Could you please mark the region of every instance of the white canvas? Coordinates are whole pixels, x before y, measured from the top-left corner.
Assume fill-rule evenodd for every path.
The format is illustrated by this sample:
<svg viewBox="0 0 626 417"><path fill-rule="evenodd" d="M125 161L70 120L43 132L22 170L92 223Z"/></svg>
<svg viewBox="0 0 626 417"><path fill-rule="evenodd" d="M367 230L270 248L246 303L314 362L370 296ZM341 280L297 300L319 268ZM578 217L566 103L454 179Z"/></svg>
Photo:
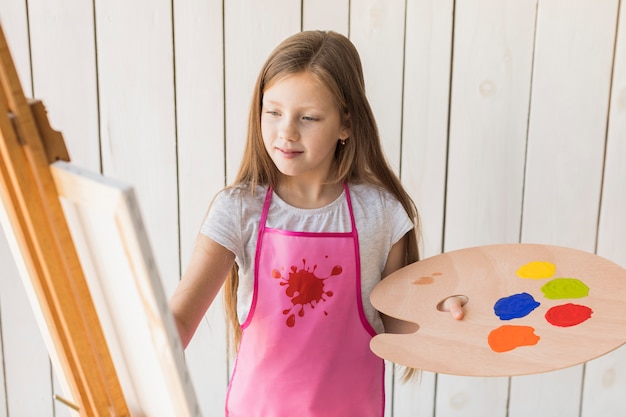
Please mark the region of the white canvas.
<svg viewBox="0 0 626 417"><path fill-rule="evenodd" d="M200 417L200 411L184 360L182 348L142 221L141 214L132 187L122 183L82 169L60 160L50 167L76 248L128 407L133 417L188 417ZM59 368L52 343L47 343L50 355L59 375L63 375L64 370ZM3 210L2 222L9 240L12 235L11 227ZM29 297L37 316L42 316L35 296ZM20 268L27 288L30 280L26 275L26 268ZM18 251L13 250L18 266L23 264ZM45 339L47 333L44 322L40 320Z"/></svg>

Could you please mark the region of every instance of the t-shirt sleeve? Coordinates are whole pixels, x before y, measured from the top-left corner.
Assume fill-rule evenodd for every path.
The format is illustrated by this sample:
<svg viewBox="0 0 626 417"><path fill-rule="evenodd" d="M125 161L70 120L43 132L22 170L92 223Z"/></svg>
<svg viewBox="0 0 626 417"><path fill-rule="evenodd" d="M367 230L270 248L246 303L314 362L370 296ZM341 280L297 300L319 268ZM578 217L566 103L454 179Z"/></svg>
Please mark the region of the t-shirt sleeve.
<svg viewBox="0 0 626 417"><path fill-rule="evenodd" d="M410 231L414 228L414 224L404 209L402 205L396 198L391 197L387 199L386 211L391 229L391 242L393 246L396 243Z"/></svg>
<svg viewBox="0 0 626 417"><path fill-rule="evenodd" d="M237 258L241 258L243 249L242 239L241 214L241 199L239 194L230 189L226 189L217 194L209 209L208 213L201 227L200 232L224 247L234 253Z"/></svg>

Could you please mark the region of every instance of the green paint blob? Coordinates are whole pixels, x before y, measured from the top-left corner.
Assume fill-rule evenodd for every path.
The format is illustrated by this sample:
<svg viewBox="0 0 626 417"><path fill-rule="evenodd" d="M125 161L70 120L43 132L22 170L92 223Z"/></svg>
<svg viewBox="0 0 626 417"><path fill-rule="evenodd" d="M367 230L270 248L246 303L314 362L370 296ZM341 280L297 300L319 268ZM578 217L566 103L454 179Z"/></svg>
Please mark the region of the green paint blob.
<svg viewBox="0 0 626 417"><path fill-rule="evenodd" d="M582 298L588 296L589 288L581 281L575 278L557 278L550 281L540 288L547 300L548 299Z"/></svg>

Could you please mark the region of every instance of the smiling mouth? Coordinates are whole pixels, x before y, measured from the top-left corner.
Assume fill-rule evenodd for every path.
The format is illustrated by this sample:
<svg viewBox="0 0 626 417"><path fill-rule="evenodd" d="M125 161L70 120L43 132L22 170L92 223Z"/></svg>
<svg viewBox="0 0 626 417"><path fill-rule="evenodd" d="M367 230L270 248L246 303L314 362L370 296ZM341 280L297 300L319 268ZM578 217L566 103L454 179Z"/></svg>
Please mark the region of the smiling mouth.
<svg viewBox="0 0 626 417"><path fill-rule="evenodd" d="M303 151L298 151L286 149L278 148L275 149L282 155L286 157L294 157L299 155L303 153Z"/></svg>

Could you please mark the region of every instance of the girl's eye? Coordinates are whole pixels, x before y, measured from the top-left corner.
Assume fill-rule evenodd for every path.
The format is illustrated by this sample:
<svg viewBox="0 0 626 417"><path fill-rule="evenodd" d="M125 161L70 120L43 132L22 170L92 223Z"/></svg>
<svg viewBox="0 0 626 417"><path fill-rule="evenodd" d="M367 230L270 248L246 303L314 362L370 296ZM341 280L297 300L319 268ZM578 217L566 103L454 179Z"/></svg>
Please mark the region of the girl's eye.
<svg viewBox="0 0 626 417"><path fill-rule="evenodd" d="M269 110L265 112L268 114L273 116L277 116L279 115L279 111Z"/></svg>
<svg viewBox="0 0 626 417"><path fill-rule="evenodd" d="M312 116L303 116L302 119L306 121L314 121L318 120L318 119Z"/></svg>

